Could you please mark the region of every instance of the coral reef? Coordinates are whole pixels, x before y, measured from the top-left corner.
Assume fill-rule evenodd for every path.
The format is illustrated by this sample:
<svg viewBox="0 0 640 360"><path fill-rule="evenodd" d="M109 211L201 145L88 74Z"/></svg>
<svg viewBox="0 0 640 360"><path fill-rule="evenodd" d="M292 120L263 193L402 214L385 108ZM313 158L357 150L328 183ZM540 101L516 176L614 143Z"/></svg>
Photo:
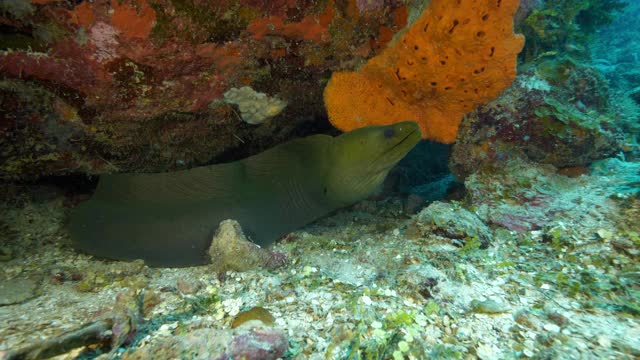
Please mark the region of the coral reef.
<svg viewBox="0 0 640 360"><path fill-rule="evenodd" d="M588 57L587 45L597 30L611 23L615 15L627 6L625 2L618 0L591 0L581 1L562 0L558 1L544 1L529 13L525 20L518 26L527 39L523 53L523 59L527 62L547 52L553 52L566 51L575 56Z"/></svg>
<svg viewBox="0 0 640 360"><path fill-rule="evenodd" d="M211 1L177 0L146 0L57 2L13 0L1 3L0 20L4 27L0 42L0 72L13 89L0 88L0 98L3 102L0 130L3 150L14 144L34 144L30 146L13 146L0 162L6 164L0 174L1 179L23 180L70 173L93 174L132 171L156 172L190 167L214 161L228 161L256 153L289 138L329 128L329 124L320 122L325 117L321 96L323 85L330 70L358 65L381 49L406 24L407 8L402 1L392 1L359 8L356 0L317 2L302 0L274 2L239 0ZM239 121L230 105L208 107L221 99L227 90L244 86L278 97L289 103L278 123L249 126ZM27 88L50 94L43 105L53 96L66 105L60 112L74 118L73 135L53 149L48 141L56 127L32 126L39 120L10 104L16 96L24 103L37 104L41 99ZM4 132L6 128L30 130Z"/></svg>
<svg viewBox="0 0 640 360"><path fill-rule="evenodd" d="M640 31L635 27L628 25L640 16L640 4L636 2L628 2L624 12L618 15L611 25L599 30L593 41L588 45L593 58L592 62L594 67L601 71L609 82L611 97L616 100L611 105L620 116L618 123L620 127L625 133L626 151L637 157L640 153L640 97L640 37Z"/></svg>
<svg viewBox="0 0 640 360"><path fill-rule="evenodd" d="M553 85L528 71L520 75L512 87L503 93L501 97L467 115L461 125L457 141L454 145L450 162L450 169L461 179L483 168L499 168L510 159L521 154L535 162L550 164L558 168L576 168L588 166L591 162L614 154L622 149L622 144L619 140L619 129L615 123L616 114L610 112L606 83L593 68L577 65L572 67L572 75L564 81L559 80Z"/></svg>
<svg viewBox="0 0 640 360"><path fill-rule="evenodd" d="M108 163L98 158L91 160L81 155L87 144L78 137L86 132L98 136L82 122L76 106L47 89L31 83L7 79L0 81L0 143L2 147L0 154L0 176L3 180L21 178L35 178L57 172L74 170L79 171L107 171L109 167ZM74 169L64 168L71 163Z"/></svg>
<svg viewBox="0 0 640 360"><path fill-rule="evenodd" d="M460 1L454 4L448 1L435 0L418 20L392 45L381 54L371 59L358 72L338 72L333 74L324 92L325 102L330 120L334 126L345 131L371 124L388 124L406 120L414 120L419 122L424 138L449 144L455 140L459 124L463 115L477 106L493 99L512 83L516 70L516 57L523 45L524 37L512 33L513 15L518 6L519 1Z"/></svg>
<svg viewBox="0 0 640 360"><path fill-rule="evenodd" d="M553 165L563 173L576 175L584 172L591 162L622 152L632 156L638 153L638 108L633 104L632 93L633 85L626 79L605 60L590 61L591 56L606 57L607 45L590 46L590 42L603 35L595 32L612 21L615 14L623 9L621 1L591 2L558 1L541 3L528 10L530 14L519 27L527 36L518 78L514 85L493 102L477 109L466 116L461 125L458 139L453 148L451 169L461 179L480 169L490 167L502 168L502 163L515 156L523 156L533 161ZM619 52L615 61L623 61L620 56L628 58L626 54ZM630 62L625 68L634 69Z"/></svg>
<svg viewBox="0 0 640 360"><path fill-rule="evenodd" d="M601 174L619 170L621 176L614 182L605 181L608 188L607 193L592 193L589 189L600 187L598 170L594 172L594 177L584 176L572 177L557 173L553 167L534 163L518 157L514 157L504 163L501 169L485 169L469 176L465 182L465 186L469 193L470 201L476 212L485 222L499 225L513 231L522 232L543 229L546 225L555 221L560 221L573 213L608 206L605 194L626 197L634 197L634 190L628 191L638 180L636 163L625 169L625 162L607 162L594 164ZM578 175L589 174L588 168ZM597 212L591 215L598 217Z"/></svg>
<svg viewBox="0 0 640 360"><path fill-rule="evenodd" d="M423 237L428 234L433 235L439 235L454 240L454 245L463 246L473 246L470 244L474 243L479 247L486 248L490 241L491 233L488 227L474 214L465 209L459 205L440 202L438 201L432 203L413 217L415 222L411 231L418 237Z"/></svg>
<svg viewBox="0 0 640 360"><path fill-rule="evenodd" d="M515 21L533 33L516 79L512 82L517 37L506 20L496 24L496 14L512 13L514 0L492 1L501 11L465 7L466 15L428 12L430 39L406 35L424 31L423 0L78 0L0 0L0 222L0 358L24 358L48 346L66 358L183 359L391 359L640 358L640 163L637 159L639 64L639 31L594 33L617 12L618 0L553 1L523 0ZM78 177L121 171L158 171L244 157L293 136L329 131L321 103L322 90L332 70L351 71L362 66L361 72L336 74L366 80L360 87L386 85L387 99L366 94L365 99L398 108L399 115L428 114L411 102L422 102L444 113L440 123L426 123L430 137L447 144L424 142L392 174L382 194L325 216L265 248L256 246L233 219L222 222L211 240L211 265L186 268L149 268L142 262L109 261L73 251L65 220L91 184L78 188ZM495 33L503 34L514 51L502 54L503 65L463 79L507 76L497 84L508 88L497 98L469 112L441 106L468 88L459 84L460 61L476 62L470 71L489 65L482 40L467 52L446 39L477 37L496 40ZM403 56L427 48L431 70L418 75L416 57ZM403 90L414 92L413 74L429 91L402 105ZM483 0L430 1L442 9L489 3ZM287 104L273 121L267 120L274 96ZM633 3L634 13L615 26L630 27L638 18L640 3ZM604 36L600 45L587 49L580 31L591 37ZM248 98L264 111L242 111ZM486 14L490 27L471 27ZM38 180L37 186L1 180ZM443 116L463 116L459 127ZM463 97L464 104L475 107L481 100ZM344 90L342 104L357 104ZM478 86L479 96L497 92ZM466 187L449 192L457 179ZM411 196L389 195L391 188ZM76 177L41 177L71 173Z"/></svg>
<svg viewBox="0 0 640 360"><path fill-rule="evenodd" d="M640 87L636 88L635 88L629 91L629 97L635 102L639 105L640 105Z"/></svg>

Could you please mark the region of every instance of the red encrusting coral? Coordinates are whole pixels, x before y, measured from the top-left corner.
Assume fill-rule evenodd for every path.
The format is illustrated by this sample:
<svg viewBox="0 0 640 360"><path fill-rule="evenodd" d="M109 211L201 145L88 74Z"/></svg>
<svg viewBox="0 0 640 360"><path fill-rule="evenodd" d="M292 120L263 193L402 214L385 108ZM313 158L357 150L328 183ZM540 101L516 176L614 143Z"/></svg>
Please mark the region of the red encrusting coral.
<svg viewBox="0 0 640 360"><path fill-rule="evenodd" d="M111 6L113 10L113 14L111 18L112 25L120 31L125 37L132 38L147 38L149 35L156 19L156 15L155 10L148 5L146 0L137 0L132 4L122 3L121 5L118 0L111 0Z"/></svg>
<svg viewBox="0 0 640 360"><path fill-rule="evenodd" d="M298 21L288 21L286 17L270 16L259 18L252 21L246 30L259 40L268 35L282 35L288 38L299 40L304 40L319 43L325 43L330 41L331 37L329 31L329 26L334 17L335 13L333 8L330 3L321 14L310 14Z"/></svg>
<svg viewBox="0 0 640 360"><path fill-rule="evenodd" d="M260 18L252 21L247 30L258 40L262 39L268 35L275 35L280 34L293 39L310 41L315 42L328 42L331 38L326 24L321 24L315 16L307 16L301 22L285 23L281 18L273 17Z"/></svg>
<svg viewBox="0 0 640 360"><path fill-rule="evenodd" d="M88 95L102 82L110 80L110 75L94 63L89 57L87 52L74 43L70 42L55 44L50 54L41 54L35 55L26 51L14 51L6 53L0 56L0 72L12 77L27 79L35 79L49 81L81 92Z"/></svg>
<svg viewBox="0 0 640 360"><path fill-rule="evenodd" d="M92 161L98 156L120 165L120 170L139 169L143 161L146 170L158 171L174 165L178 160L193 164L194 158L206 161L236 143L239 137L262 137L263 146L284 140L295 126L295 121L279 122L285 129L276 139L267 132L256 134L249 128L235 129L239 122L230 107L218 105L223 93L233 87L251 86L262 92L288 97L288 110L305 114L322 112L321 85L326 72L344 63L357 64L387 43L406 20L406 9L401 1L377 2L370 7L356 0L319 2L310 0L103 0L68 2L39 0L32 3L35 11L22 20L0 15L0 21L20 34L33 31L32 39L43 39L38 48L32 46L33 41L15 49L0 52L0 72L6 79L43 89L70 107L49 106L60 119L73 119L73 142L56 147L42 146L35 162L29 148L16 147L2 162L13 166L0 166L0 170L13 178L66 171L105 171L105 161ZM23 114L9 124L35 124L30 133L11 132L11 143L39 142L32 137L40 130L50 137L51 128L40 126L42 117ZM199 149L186 153L178 148L186 143ZM166 119L177 116L188 117L177 125ZM158 151L148 153L152 142Z"/></svg>
<svg viewBox="0 0 640 360"><path fill-rule="evenodd" d="M82 27L87 28L94 24L96 17L92 8L91 3L87 2L82 2L75 7L69 14L71 18L73 23L77 25Z"/></svg>
<svg viewBox="0 0 640 360"><path fill-rule="evenodd" d="M312 0L298 1L300 0L240 0L239 3L243 5L258 9L261 12L269 16L273 16L282 18L286 18L291 9L305 9L314 3Z"/></svg>

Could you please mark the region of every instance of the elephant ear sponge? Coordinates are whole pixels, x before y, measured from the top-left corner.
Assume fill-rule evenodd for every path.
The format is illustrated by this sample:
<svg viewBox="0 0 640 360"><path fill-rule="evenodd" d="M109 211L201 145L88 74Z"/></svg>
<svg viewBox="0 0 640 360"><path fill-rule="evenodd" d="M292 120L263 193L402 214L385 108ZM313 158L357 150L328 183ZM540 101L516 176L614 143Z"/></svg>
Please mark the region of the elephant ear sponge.
<svg viewBox="0 0 640 360"><path fill-rule="evenodd" d="M432 0L430 6L399 39L379 55L369 60L358 72L335 72L324 90L324 99L331 123L343 132L369 125L389 124L412 119L419 123L424 138L443 143L455 142L459 124L463 116L478 106L495 98L512 83L516 75L516 59L524 44L524 36L513 33L513 16L519 5L519 0Z"/></svg>

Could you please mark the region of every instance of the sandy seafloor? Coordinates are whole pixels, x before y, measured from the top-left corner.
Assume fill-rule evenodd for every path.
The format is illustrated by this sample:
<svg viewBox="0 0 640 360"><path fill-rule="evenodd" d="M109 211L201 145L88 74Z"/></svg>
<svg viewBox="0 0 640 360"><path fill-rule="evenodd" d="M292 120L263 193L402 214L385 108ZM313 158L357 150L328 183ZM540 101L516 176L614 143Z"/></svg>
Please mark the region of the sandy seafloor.
<svg viewBox="0 0 640 360"><path fill-rule="evenodd" d="M640 242L640 201L631 195L613 193L613 184L618 182L615 172L608 175L584 175L567 179L562 192L578 194L573 206L552 216L542 229L519 233L492 225L487 249L455 246L454 240L425 229L418 215L405 214L401 197L367 201L336 213L292 234L273 249L287 254L288 264L275 270L255 270L221 276L205 266L176 269L148 268L141 264L98 260L72 250L64 225L70 200L53 187L14 189L16 195L2 209L4 248L0 272L0 298L26 297L24 302L0 307L0 353L46 339L115 312L117 294L131 294L144 289L152 303L138 327L134 342L119 349L117 354L136 354L137 358L196 358L179 338L197 329L228 330L237 312L257 306L266 307L275 318L274 326L287 332L289 347L284 358L307 359L405 358L479 358L483 359L520 358L640 358L639 254ZM84 352L78 349L57 358L70 359ZM441 206L460 208L466 203L448 202ZM85 351L82 358L92 358L98 353ZM213 339L197 339L203 347Z"/></svg>

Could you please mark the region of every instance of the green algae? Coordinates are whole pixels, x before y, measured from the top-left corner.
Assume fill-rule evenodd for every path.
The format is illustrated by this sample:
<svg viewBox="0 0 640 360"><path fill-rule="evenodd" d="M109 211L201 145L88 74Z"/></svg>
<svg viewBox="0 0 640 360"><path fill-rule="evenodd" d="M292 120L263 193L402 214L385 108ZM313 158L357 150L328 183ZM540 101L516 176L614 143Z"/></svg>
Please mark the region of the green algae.
<svg viewBox="0 0 640 360"><path fill-rule="evenodd" d="M424 358L426 355L425 351L426 347L418 341L418 328L424 325L423 321L416 312L407 312L403 310L398 310L387 315L382 321L372 320L368 317L361 320L351 334L343 359L404 359L404 356L412 356L415 358ZM329 358L333 349L329 348L325 356Z"/></svg>
<svg viewBox="0 0 640 360"><path fill-rule="evenodd" d="M474 237L468 237L464 239L465 241L463 246L460 250L460 254L463 255L469 255L474 253L482 247L483 245L482 243L477 236L472 236Z"/></svg>
<svg viewBox="0 0 640 360"><path fill-rule="evenodd" d="M579 111L575 106L569 105L549 96L544 99L546 106L541 106L534 111L535 115L545 121L547 129L550 133L561 138L566 138L580 134L579 129L582 128L591 130L595 130L599 129L602 123L609 123L613 120L606 115L602 115L593 110L585 112ZM576 125L580 128L573 128L563 126L559 124L555 124L552 120L556 120L565 125Z"/></svg>
<svg viewBox="0 0 640 360"><path fill-rule="evenodd" d="M533 10L525 20L520 29L527 39L522 54L523 59L528 62L543 54L550 52L565 52L584 57L588 57L587 45L597 30L611 23L617 13L621 11L627 5L621 0L591 0L581 1L562 0L558 1L545 1L541 7Z"/></svg>
<svg viewBox="0 0 640 360"><path fill-rule="evenodd" d="M545 231L545 242L552 246L537 245L534 249L539 258L526 265L534 271L533 281L539 288L551 285L553 289L579 301L585 309L594 308L607 308L635 315L634 305L640 300L640 291L622 276L615 274L636 273L640 269L637 265L621 256L616 252L594 252L584 245L577 245L575 231L554 227ZM522 251L531 254L532 250L528 248ZM555 257L556 261L548 261Z"/></svg>
<svg viewBox="0 0 640 360"><path fill-rule="evenodd" d="M215 287L208 287L204 293L194 297L190 296L185 296L183 306L184 310L190 313L197 314L209 314L214 313L220 308L222 300L219 289Z"/></svg>
<svg viewBox="0 0 640 360"><path fill-rule="evenodd" d="M22 20L33 14L37 9L32 5L30 1L26 0L5 0L0 3L0 14L18 20Z"/></svg>
<svg viewBox="0 0 640 360"><path fill-rule="evenodd" d="M538 62L535 70L537 75L543 79L554 85L560 85L567 81L572 73L578 65L577 61L570 57L559 57L561 58L555 57L545 58Z"/></svg>

